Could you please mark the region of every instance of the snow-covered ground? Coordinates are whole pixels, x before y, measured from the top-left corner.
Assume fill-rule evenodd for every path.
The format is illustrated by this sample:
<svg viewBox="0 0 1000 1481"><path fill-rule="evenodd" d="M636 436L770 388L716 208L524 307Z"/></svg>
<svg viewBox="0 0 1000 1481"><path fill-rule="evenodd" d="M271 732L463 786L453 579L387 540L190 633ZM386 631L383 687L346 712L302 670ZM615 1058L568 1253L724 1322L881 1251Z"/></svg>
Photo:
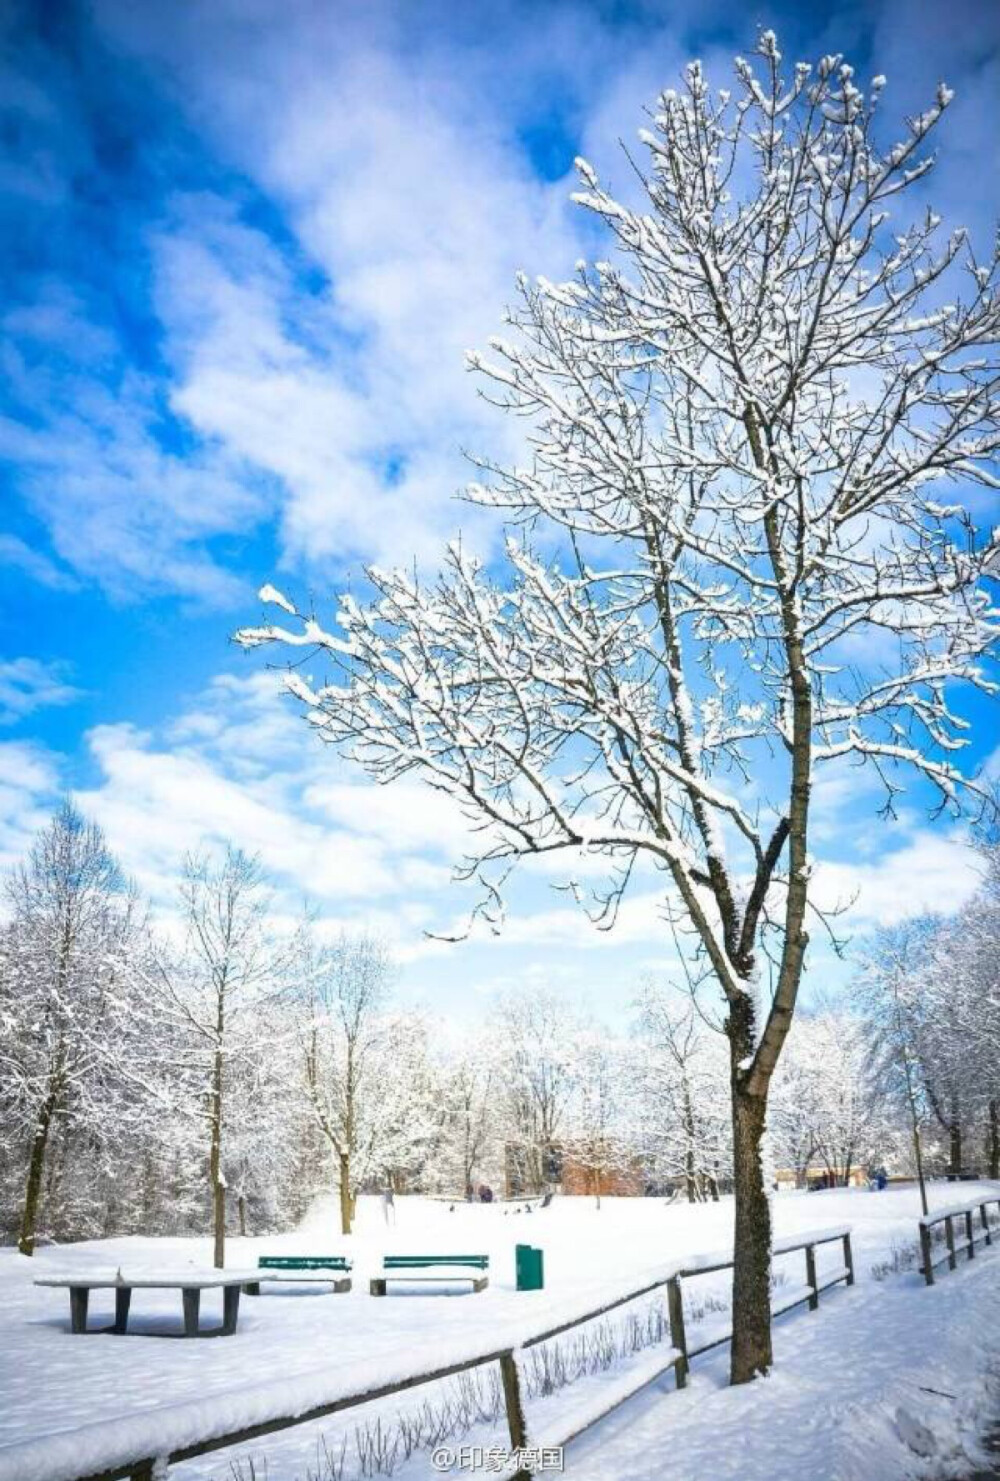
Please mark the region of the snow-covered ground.
<svg viewBox="0 0 1000 1481"><path fill-rule="evenodd" d="M233 1427L254 1417L253 1402L280 1389L295 1405L452 1360L489 1344L502 1347L641 1284L667 1268L731 1245L732 1202L693 1206L650 1200L560 1200L532 1214L406 1198L397 1200L397 1223L387 1229L378 1200L362 1200L355 1236L338 1236L333 1201L322 1201L296 1234L230 1241L228 1264L238 1269L254 1266L259 1254L348 1252L355 1260L353 1292L330 1296L324 1288L274 1288L242 1303L238 1333L212 1341L162 1340L181 1329L179 1292L136 1291L127 1338L70 1335L67 1292L33 1287L35 1276L102 1268L176 1273L211 1261L207 1240L121 1239L42 1249L32 1261L0 1249L0 1481L47 1481L9 1446L43 1436L75 1458L99 1456L106 1436L129 1434L151 1441L166 1420L194 1438L207 1416L228 1416ZM786 1238L842 1223L852 1224L857 1287L826 1292L817 1315L800 1308L776 1324L776 1369L768 1381L735 1391L725 1389L725 1349L696 1361L689 1390L677 1394L669 1374L568 1448L565 1470L585 1481L642 1481L665 1474L702 1481L738 1475L746 1481L892 1481L892 1477L956 1475L972 1467L957 1446L989 1418L988 1383L1000 1368L1000 1246L927 1290L914 1270L875 1281L871 1269L915 1241L918 1204L913 1188L893 1188L881 1193L848 1190L776 1197L777 1235ZM424 1391L257 1442L245 1453L267 1457L267 1481L336 1477L316 1461L320 1435L335 1463L346 1436L349 1480L358 1422L418 1408L432 1393ZM447 1296L425 1288L373 1300L367 1278L392 1251L489 1253L491 1286L484 1294ZM617 1375L611 1370L586 1377L527 1407L532 1440L541 1444L569 1413L599 1401ZM545 1249L546 1290L528 1294L514 1291L514 1244L523 1239ZM172 1468L174 1481L232 1478L234 1451ZM692 1280L688 1299L696 1312L706 1293L725 1298L726 1276ZM449 1445L504 1443L502 1423L448 1438ZM393 1471L403 1481L435 1474L423 1449ZM803 1282L802 1252L777 1259L788 1289ZM93 1296L90 1319L97 1326L113 1318L112 1292ZM820 1274L840 1264L839 1245L820 1252ZM932 1189L934 1204L953 1204L956 1189L944 1184ZM646 1348L627 1361L648 1368L657 1352ZM220 1297L205 1298L204 1317L213 1318ZM988 1186L968 1184L960 1191L970 1198Z"/></svg>

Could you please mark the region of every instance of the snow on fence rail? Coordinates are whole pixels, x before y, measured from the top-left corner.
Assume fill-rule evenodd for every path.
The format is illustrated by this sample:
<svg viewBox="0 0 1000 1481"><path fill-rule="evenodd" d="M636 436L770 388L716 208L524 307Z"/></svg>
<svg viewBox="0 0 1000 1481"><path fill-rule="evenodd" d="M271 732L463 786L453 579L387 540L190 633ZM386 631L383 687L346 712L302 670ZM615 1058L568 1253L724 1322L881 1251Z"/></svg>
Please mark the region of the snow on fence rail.
<svg viewBox="0 0 1000 1481"><path fill-rule="evenodd" d="M688 1347L685 1328L682 1281L732 1268L732 1261L707 1257L663 1274L641 1286L538 1332L519 1331L509 1345L476 1350L428 1371L413 1372L338 1395L328 1372L295 1375L278 1384L259 1384L199 1401L164 1406L153 1413L149 1411L98 1422L28 1441L0 1447L0 1481L167 1481L169 1467L357 1407L494 1362L499 1366L512 1453L564 1446L672 1367L678 1389L685 1386L691 1359L731 1339L729 1330L697 1348ZM557 1433L529 1443L522 1396L519 1354L666 1287L672 1344L605 1385L587 1410L566 1416ZM854 1283L850 1228L844 1227L774 1244L774 1254L805 1252L806 1284L777 1301L776 1314L806 1302L811 1310L818 1308L820 1292L839 1282ZM836 1241L843 1243L844 1263L818 1283L815 1248ZM531 1481L523 1462L506 1476L513 1481Z"/></svg>
<svg viewBox="0 0 1000 1481"><path fill-rule="evenodd" d="M977 1198L968 1202L933 1211L919 1219L919 1229L923 1272L927 1285L934 1285L934 1268L947 1262L948 1268L953 1270L958 1266L954 1225L956 1220L962 1220L964 1227L964 1246L969 1260L974 1258L977 1235L974 1225L974 1216L978 1212L982 1226L978 1236L985 1245L992 1244L992 1233L987 1210L990 1204L996 1203L1000 1215L1000 1195L993 1194L986 1198ZM943 1222L945 1229L945 1252L934 1259L932 1229Z"/></svg>

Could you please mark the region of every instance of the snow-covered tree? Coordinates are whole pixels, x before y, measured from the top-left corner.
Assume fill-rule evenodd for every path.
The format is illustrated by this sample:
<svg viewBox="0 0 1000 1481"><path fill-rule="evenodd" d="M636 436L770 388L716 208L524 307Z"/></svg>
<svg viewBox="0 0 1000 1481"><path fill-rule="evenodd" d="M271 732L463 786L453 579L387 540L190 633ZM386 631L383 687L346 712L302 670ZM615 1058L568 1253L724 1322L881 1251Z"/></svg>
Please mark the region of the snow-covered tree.
<svg viewBox="0 0 1000 1481"><path fill-rule="evenodd" d="M920 917L877 931L860 956L855 993L868 1025L873 1069L888 1096L894 1096L903 1111L908 1126L924 1214L928 1212L924 1164L923 1129L931 1112L922 1050L929 1043L925 1025L926 1006L925 987L931 970L939 922L932 918Z"/></svg>
<svg viewBox="0 0 1000 1481"><path fill-rule="evenodd" d="M616 1173L632 1171L639 1159L630 1110L634 1102L630 1096L629 1059L626 1047L601 1028L586 1028L577 1036L573 1093L568 1110L562 1144L584 1175L588 1190L600 1209L602 1192L608 1191L609 1183Z"/></svg>
<svg viewBox="0 0 1000 1481"><path fill-rule="evenodd" d="M651 980L645 984L637 1002L637 1031L644 1054L633 1086L644 1154L657 1179L667 1178L683 1185L689 1202L718 1197L720 1180L731 1176L731 1121L728 1104L728 1060L723 1034L706 1021L689 995Z"/></svg>
<svg viewBox="0 0 1000 1481"><path fill-rule="evenodd" d="M381 1053L383 1060L379 1093L369 1117L369 1132L364 1148L364 1162L355 1162L364 1172L364 1181L370 1184L374 1179L401 1192L425 1189L428 1169L440 1137L443 1111L438 1077L429 1050L431 1027L421 1010L397 1007L383 1016Z"/></svg>
<svg viewBox="0 0 1000 1481"><path fill-rule="evenodd" d="M96 1148L106 1146L120 1130L122 1095L127 1076L126 1045L130 982L121 965L141 934L143 923L137 899L108 848L101 830L66 802L36 839L25 862L13 870L4 884L10 917L0 947L0 1102L3 1124L26 1148L18 1248L25 1254L33 1254L46 1163L57 1137L83 1136Z"/></svg>
<svg viewBox="0 0 1000 1481"><path fill-rule="evenodd" d="M260 860L228 844L219 860L196 854L187 856L178 894L184 938L177 949L163 952L154 984L159 988L152 1014L175 1041L175 1085L190 1115L201 1124L208 1151L207 1169L212 1215L214 1264L221 1269L225 1259L229 1134L239 1126L244 1142L261 1111L255 1095L258 1064L270 1052L262 1015L286 988L291 945L272 930L269 919L270 900Z"/></svg>
<svg viewBox="0 0 1000 1481"><path fill-rule="evenodd" d="M568 1116L580 1074L579 1051L582 1025L568 1002L553 991L524 988L504 995L498 1003L489 1029L498 1044L497 1106L503 1125L507 1174L516 1192L539 1192L561 1179L563 1137L568 1131Z"/></svg>
<svg viewBox="0 0 1000 1481"><path fill-rule="evenodd" d="M994 834L983 846L985 873L983 886L963 914L956 947L962 990L955 1016L969 1050L970 1096L980 1113L987 1173L991 1179L1000 1179L1000 839Z"/></svg>
<svg viewBox="0 0 1000 1481"><path fill-rule="evenodd" d="M262 1003L254 1016L254 1036L258 1051L233 1056L229 1079L229 1094L222 1162L230 1210L235 1214L240 1235L297 1223L312 1197L326 1188L320 1172L325 1160L312 1135L309 1111L300 1092L301 1062L298 1037L290 1027L287 995L281 992L273 1002Z"/></svg>
<svg viewBox="0 0 1000 1481"><path fill-rule="evenodd" d="M483 825L463 874L482 883L481 915L500 926L504 883L517 860L556 853L605 858L610 872L600 920L610 927L624 890L643 865L659 870L675 923L725 998L730 1056L736 1202L731 1378L742 1382L770 1368L770 1208L761 1154L769 1088L794 1012L809 938L811 785L818 769L847 757L876 770L893 797L907 772L955 805L964 783L955 759L968 734L952 707L959 683L988 687L979 661L999 630L983 581L998 545L978 533L962 505L963 487L998 487L998 248L979 259L965 231L946 233L926 205L934 132L952 97L947 88L891 142L883 144L881 76L864 89L839 55L786 69L772 32L762 32L755 61L736 59L734 87L712 92L698 62L654 109L636 202L614 198L582 160L580 204L608 231L608 258L564 283L522 280L509 336L473 362L493 400L533 427L524 455L511 467L485 461L471 500L505 512L514 526L495 571L457 543L437 580L372 569L370 603L346 593L332 631L268 586L264 594L294 620L245 630L241 642L293 650L288 686L323 738L350 754L380 783L418 772ZM299 663L305 655L334 671L310 682Z"/></svg>
<svg viewBox="0 0 1000 1481"><path fill-rule="evenodd" d="M800 1185L810 1164L822 1163L831 1182L849 1185L852 1170L880 1161L884 1135L880 1093L873 1069L868 1026L856 1015L847 1012L827 1011L797 1018L790 1033L774 1085L769 1121L775 1155L795 1171Z"/></svg>
<svg viewBox="0 0 1000 1481"><path fill-rule="evenodd" d="M434 1161L436 1175L445 1191L465 1197L470 1196L489 1168L494 1168L503 1152L497 1149L501 1140L496 1103L498 1092L497 1056L482 1047L449 1052L438 1073L441 1102L441 1125Z"/></svg>
<svg viewBox="0 0 1000 1481"><path fill-rule="evenodd" d="M995 1177L1000 1159L1000 951L1000 846L995 837L982 840L980 850L983 872L983 885L955 916L940 922L935 932L922 995L920 1055L926 1090L933 1114L948 1141L948 1172L958 1177L967 1166L978 1166L981 1150Z"/></svg>
<svg viewBox="0 0 1000 1481"><path fill-rule="evenodd" d="M394 970L385 945L369 935L342 936L330 947L308 939L298 968L304 1009L300 1030L305 1092L312 1115L334 1160L339 1196L342 1233L351 1233L358 1188L374 1180L384 1184L411 1171L416 1153L431 1144L438 1123L424 1029L418 1016L390 1012L387 998Z"/></svg>
<svg viewBox="0 0 1000 1481"><path fill-rule="evenodd" d="M815 1059L809 1052L808 1035L799 1035L797 1019L785 1046L769 1099L768 1127L776 1170L785 1169L794 1173L797 1188L806 1186L808 1170L816 1158L819 1135L820 1112Z"/></svg>

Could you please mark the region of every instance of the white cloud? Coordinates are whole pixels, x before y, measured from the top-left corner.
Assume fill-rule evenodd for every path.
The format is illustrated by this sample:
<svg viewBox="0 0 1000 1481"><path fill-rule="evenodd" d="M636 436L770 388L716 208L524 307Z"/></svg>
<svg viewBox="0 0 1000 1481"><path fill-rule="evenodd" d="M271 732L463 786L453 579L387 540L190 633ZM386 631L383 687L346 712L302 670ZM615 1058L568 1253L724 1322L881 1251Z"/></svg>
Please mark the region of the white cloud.
<svg viewBox="0 0 1000 1481"><path fill-rule="evenodd" d="M263 672L245 678L229 673L215 678L193 706L156 734L125 724L96 726L85 739L99 779L74 794L79 807L101 825L124 866L159 907L170 910L184 854L199 849L215 850L227 840L261 857L277 891L277 907L291 918L308 900L332 930L349 923L378 930L402 946L419 947L422 928L433 924L436 903L450 878L448 848L461 849L462 824L419 786L405 784L396 798L362 781L343 781L336 759L294 715L274 674Z"/></svg>
<svg viewBox="0 0 1000 1481"><path fill-rule="evenodd" d="M261 234L241 231L241 251L231 254L220 242L214 209L186 210L182 226L157 241L160 306L176 371L171 405L203 434L279 480L285 553L298 564L361 556L384 562L431 559L454 528L480 529L479 514L452 506L453 494L470 476L462 449L510 446L511 429L480 403L464 368L464 351L497 329L516 269L525 262L564 269L578 250L558 228L559 211L546 188L513 171L503 152L493 147L483 159L448 121L408 110L403 86L398 114L364 92L362 82L323 78L321 99L304 87L275 112L290 132L309 124L310 140L295 140L291 151L316 150L307 184L285 182L280 148L270 169L278 189L292 190L291 217L308 249L329 276L330 291L313 300L297 291L294 278ZM342 134L326 126L337 99L338 119L354 119Z"/></svg>
<svg viewBox="0 0 1000 1481"><path fill-rule="evenodd" d="M338 825L360 830L395 848L418 851L457 860L470 843L470 829L457 804L450 798L425 786L401 780L388 787L375 787L365 782L319 783L306 789L303 799L311 813L318 812Z"/></svg>
<svg viewBox="0 0 1000 1481"><path fill-rule="evenodd" d="M48 663L28 657L0 661L0 724L11 724L43 708L68 704L80 697L83 692L66 681L66 665L61 663Z"/></svg>
<svg viewBox="0 0 1000 1481"><path fill-rule="evenodd" d="M54 291L31 307L9 314L2 325L7 337L3 365L10 404L23 407L24 415L0 415L0 456L18 468L18 485L34 513L46 526L54 551L65 568L97 582L116 599L132 600L158 591L176 592L204 603L230 601L245 589L212 555L208 543L214 536L253 524L266 512L259 481L255 485L232 455L214 444L168 452L157 434L163 419L157 384L130 366L113 344L66 292ZM58 566L44 556L26 562L16 542L5 551L8 558L48 585L66 585Z"/></svg>
<svg viewBox="0 0 1000 1481"><path fill-rule="evenodd" d="M151 738L126 725L100 727L88 736L91 750L104 775L100 787L77 794L80 806L104 827L110 843L144 888L162 900L186 851L201 847L216 847L228 839L251 852L265 855L269 870L286 885L320 901L384 893L392 882L376 851L362 838L333 834L294 815L275 795L274 786L238 781L224 774L196 749L168 752L157 747Z"/></svg>
<svg viewBox="0 0 1000 1481"><path fill-rule="evenodd" d="M464 369L464 352L498 330L517 269L566 273L580 251L581 214L568 206L566 184L538 179L518 134L519 114L539 109L523 67L593 70L602 49L596 27L578 31L567 14L515 28L509 48L490 45L492 23L461 36L451 17L424 15L416 29L389 5L289 5L280 15L266 9L245 25L245 8L195 6L170 20L107 0L97 10L107 33L164 79L205 143L254 182L282 218L282 242L237 218L237 208L206 192L175 199L152 240L158 312L171 371L170 405L212 443L276 479L285 552L297 565L355 559L430 560L457 525L473 533L480 516L450 501L469 475L463 448L511 452L522 430L483 405Z"/></svg>
<svg viewBox="0 0 1000 1481"><path fill-rule="evenodd" d="M8 869L22 858L34 836L45 823L57 798L61 780L59 759L40 745L26 741L0 741L0 870Z"/></svg>
<svg viewBox="0 0 1000 1481"><path fill-rule="evenodd" d="M0 565L20 570L41 585L57 590L71 590L77 585L72 576L41 552L33 548L19 537L7 534L0 536Z"/></svg>
<svg viewBox="0 0 1000 1481"><path fill-rule="evenodd" d="M913 832L902 846L882 853L877 859L826 861L817 866L813 897L818 906L827 910L849 907L833 925L839 934L893 924L926 913L948 914L960 908L981 884L980 862L963 833L925 828Z"/></svg>

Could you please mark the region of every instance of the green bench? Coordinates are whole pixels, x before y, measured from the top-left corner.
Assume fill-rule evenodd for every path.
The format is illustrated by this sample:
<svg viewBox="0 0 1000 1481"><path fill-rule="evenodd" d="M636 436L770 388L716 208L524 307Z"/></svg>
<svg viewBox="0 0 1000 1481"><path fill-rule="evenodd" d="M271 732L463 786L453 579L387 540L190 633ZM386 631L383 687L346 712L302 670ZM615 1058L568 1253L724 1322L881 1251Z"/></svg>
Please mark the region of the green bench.
<svg viewBox="0 0 1000 1481"><path fill-rule="evenodd" d="M459 1280L469 1280L474 1293L488 1287L489 1256L485 1255L386 1255L383 1260L383 1273L370 1281L370 1293L374 1296L386 1296L388 1280L416 1281L426 1283L453 1283Z"/></svg>
<svg viewBox="0 0 1000 1481"><path fill-rule="evenodd" d="M351 1291L351 1260L343 1256L263 1256L258 1259L258 1270L263 1273L263 1279L283 1283L303 1283L330 1282L334 1293ZM260 1294L260 1280L244 1284L244 1294L256 1296Z"/></svg>

